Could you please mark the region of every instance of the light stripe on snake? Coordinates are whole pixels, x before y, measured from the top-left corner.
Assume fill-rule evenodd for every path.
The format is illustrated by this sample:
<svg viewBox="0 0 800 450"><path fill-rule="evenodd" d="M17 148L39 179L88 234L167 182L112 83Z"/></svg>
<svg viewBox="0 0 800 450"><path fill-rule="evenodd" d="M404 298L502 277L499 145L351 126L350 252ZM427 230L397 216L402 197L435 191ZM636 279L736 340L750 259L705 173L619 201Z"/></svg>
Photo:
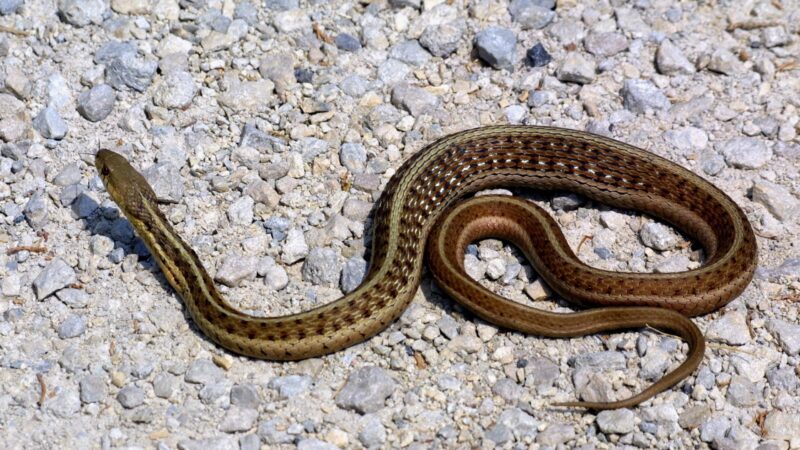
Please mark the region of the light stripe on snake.
<svg viewBox="0 0 800 450"><path fill-rule="evenodd" d="M564 337L650 325L680 335L691 345L686 361L642 393L620 402L569 402L561 404L601 409L634 405L671 386L692 373L702 359L704 343L698 328L685 317L711 312L738 296L751 280L756 264L756 241L745 214L726 194L686 169L643 150L608 138L566 129L526 126L491 126L448 135L425 147L404 163L388 183L374 211L373 240L369 273L358 289L336 301L298 314L267 318L250 316L235 309L224 300L193 250L178 235L158 208L156 195L144 179L122 156L104 149L96 154L96 167L108 191L148 247L200 329L215 342L235 353L272 360L297 360L330 353L370 338L390 325L406 308L420 284L426 241L430 247L429 265L446 292L483 318L504 327L551 337ZM576 192L595 201L648 214L671 224L702 244L707 259L700 268L680 273L652 274L607 272L585 266L572 253L554 221L536 208L520 201L464 201L445 217L445 211L466 195L486 188L515 187ZM567 315L556 315L510 302L488 292L462 273L463 248L471 241L489 236L501 237L517 244L550 287L561 296L584 304L607 306Z"/></svg>

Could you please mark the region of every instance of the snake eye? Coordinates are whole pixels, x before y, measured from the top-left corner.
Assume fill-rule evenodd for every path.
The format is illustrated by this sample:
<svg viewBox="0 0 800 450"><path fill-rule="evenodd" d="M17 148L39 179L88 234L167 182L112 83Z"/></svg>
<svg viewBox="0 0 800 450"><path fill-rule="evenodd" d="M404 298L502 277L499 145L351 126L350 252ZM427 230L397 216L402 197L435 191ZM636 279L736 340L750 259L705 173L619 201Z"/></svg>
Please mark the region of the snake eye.
<svg viewBox="0 0 800 450"><path fill-rule="evenodd" d="M101 170L101 175L104 176L108 176L110 173L110 169L106 166L104 166Z"/></svg>

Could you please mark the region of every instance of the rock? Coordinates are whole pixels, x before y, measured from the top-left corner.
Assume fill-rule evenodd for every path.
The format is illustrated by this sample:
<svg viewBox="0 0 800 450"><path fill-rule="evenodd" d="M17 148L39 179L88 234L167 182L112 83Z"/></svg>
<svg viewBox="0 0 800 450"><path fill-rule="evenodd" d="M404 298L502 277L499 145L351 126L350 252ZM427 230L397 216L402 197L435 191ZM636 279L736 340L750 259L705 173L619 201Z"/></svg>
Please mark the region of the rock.
<svg viewBox="0 0 800 450"><path fill-rule="evenodd" d="M598 33L590 33L584 40L584 46L589 53L602 58L609 57L625 51L628 47L628 41L623 34L615 32L602 32Z"/></svg>
<svg viewBox="0 0 800 450"><path fill-rule="evenodd" d="M800 202L786 187L769 182L769 181L758 179L754 181L752 189L752 200L765 206L769 212L779 220L783 222L796 218L800 211Z"/></svg>
<svg viewBox="0 0 800 450"><path fill-rule="evenodd" d="M626 434L631 432L635 429L634 414L630 409L618 409L616 410L610 410L602 411L597 415L596 420L598 427L603 433L610 434Z"/></svg>
<svg viewBox="0 0 800 450"><path fill-rule="evenodd" d="M492 387L492 393L502 398L507 402L513 403L513 402L521 397L524 391L522 387L512 380L508 378L500 378Z"/></svg>
<svg viewBox="0 0 800 450"><path fill-rule="evenodd" d="M540 432L536 437L536 442L544 446L547 446L553 448L564 444L569 441L574 439L576 435L573 425L561 424L550 424L545 430Z"/></svg>
<svg viewBox="0 0 800 450"><path fill-rule="evenodd" d="M101 25L108 11L108 7L106 2L102 0L60 0L57 5L59 17L64 21L76 27L82 27L91 24Z"/></svg>
<svg viewBox="0 0 800 450"><path fill-rule="evenodd" d="M287 236L282 248L281 261L287 264L292 264L304 258L308 253L309 248L306 242L303 234L301 230L294 228L288 231Z"/></svg>
<svg viewBox="0 0 800 450"><path fill-rule="evenodd" d="M707 174L712 176L718 174L726 167L725 158L717 153L711 152L704 152L700 157L700 162L702 170Z"/></svg>
<svg viewBox="0 0 800 450"><path fill-rule="evenodd" d="M706 332L706 336L709 341L716 342L720 342L731 345L744 345L750 343L752 339L750 335L750 331L748 327L746 317L744 313L738 310L727 313L711 322L707 328Z"/></svg>
<svg viewBox="0 0 800 450"><path fill-rule="evenodd" d="M60 258L56 258L45 267L33 281L33 289L38 300L41 300L58 290L77 282L75 271Z"/></svg>
<svg viewBox="0 0 800 450"><path fill-rule="evenodd" d="M187 370L184 376L184 381L190 383L208 385L217 383L224 379L225 376L223 370L208 359L198 359L193 361Z"/></svg>
<svg viewBox="0 0 800 450"><path fill-rule="evenodd" d="M366 448L377 448L384 444L387 436L386 430L378 416L373 414L369 414L364 416L362 428L358 435L359 442Z"/></svg>
<svg viewBox="0 0 800 450"><path fill-rule="evenodd" d="M366 275L366 271L368 266L366 260L359 256L354 256L346 262L342 272L341 281L341 287L343 292L347 294L355 290L361 283Z"/></svg>
<svg viewBox="0 0 800 450"><path fill-rule="evenodd" d="M231 407L227 412L219 426L221 431L229 433L244 432L248 431L254 427L259 414L257 410L237 407Z"/></svg>
<svg viewBox="0 0 800 450"><path fill-rule="evenodd" d="M677 239L669 227L655 222L648 223L640 229L639 236L643 244L656 250L663 251L673 248L677 243Z"/></svg>
<svg viewBox="0 0 800 450"><path fill-rule="evenodd" d="M665 111L669 109L671 104L665 95L649 80L635 79L629 79L624 82L623 88L620 92L623 99L623 103L626 109L637 114L643 114L648 110L661 111Z"/></svg>
<svg viewBox="0 0 800 450"><path fill-rule="evenodd" d="M65 319L58 327L58 334L60 339L68 339L78 337L84 333L86 327L84 319L78 315L72 314Z"/></svg>
<svg viewBox="0 0 800 450"><path fill-rule="evenodd" d="M338 263L339 260L336 251L330 248L326 248L316 247L309 252L306 258L302 269L303 279L310 282L315 285L326 285L330 286L336 284L339 279L340 273L340 267Z"/></svg>
<svg viewBox="0 0 800 450"><path fill-rule="evenodd" d="M669 130L664 133L665 138L677 149L683 151L691 151L702 150L706 148L708 141L707 133L703 130L695 127L688 126L690 127L684 127L674 130Z"/></svg>
<svg viewBox="0 0 800 450"><path fill-rule="evenodd" d="M259 80L257 81L245 81L232 86L229 90L218 96L218 101L222 106L230 108L238 112L252 112L264 109L269 105L273 97L273 90L275 86L273 82L269 80Z"/></svg>
<svg viewBox="0 0 800 450"><path fill-rule="evenodd" d="M335 37L334 41L337 47L341 50L351 52L355 52L361 49L362 47L361 43L358 39L347 33L340 33Z"/></svg>
<svg viewBox="0 0 800 450"><path fill-rule="evenodd" d="M79 384L80 390L80 398L83 403L98 403L103 401L107 395L107 385L104 377L97 375L87 375L82 378Z"/></svg>
<svg viewBox="0 0 800 450"><path fill-rule="evenodd" d="M144 402L144 390L137 386L130 384L120 390L117 395L116 398L123 407L127 409L132 409L143 404Z"/></svg>
<svg viewBox="0 0 800 450"><path fill-rule="evenodd" d="M540 6L538 1L530 0L512 0L508 8L513 20L519 24L523 30L532 29L541 29L548 25L555 17L555 12L551 8Z"/></svg>
<svg viewBox="0 0 800 450"><path fill-rule="evenodd" d="M159 162L143 170L142 174L146 180L151 186L159 199L166 202L175 203L179 202L182 198L184 192L184 188L179 171L179 168L170 162Z"/></svg>
<svg viewBox="0 0 800 450"><path fill-rule="evenodd" d="M172 71L166 75L153 94L153 100L154 104L170 109L185 109L189 107L198 90L190 73L183 71Z"/></svg>
<svg viewBox="0 0 800 450"><path fill-rule="evenodd" d="M721 151L728 165L737 168L754 169L763 167L772 157L772 152L761 139L746 137L738 137L725 141L721 146Z"/></svg>
<svg viewBox="0 0 800 450"><path fill-rule="evenodd" d="M424 89L403 84L399 84L392 89L392 103L396 106L407 110L413 116L417 117L422 114L436 108L439 104L439 98Z"/></svg>
<svg viewBox="0 0 800 450"><path fill-rule="evenodd" d="M23 213L28 224L34 229L39 230L47 224L48 220L48 201L42 193L36 192L30 198L23 209Z"/></svg>
<svg viewBox="0 0 800 450"><path fill-rule="evenodd" d="M800 325L795 324L778 319L770 319L767 326L771 333L778 338L780 344L786 354L791 356L800 354Z"/></svg>
<svg viewBox="0 0 800 450"><path fill-rule="evenodd" d="M108 116L113 109L116 99L116 95L111 87L105 84L100 84L80 94L78 98L78 105L77 110L83 117L92 122L99 122Z"/></svg>
<svg viewBox="0 0 800 450"><path fill-rule="evenodd" d="M785 45L791 43L791 36L787 32L784 26L780 25L778 26L774 26L763 28L761 31L761 38L765 47L772 48Z"/></svg>
<svg viewBox="0 0 800 450"><path fill-rule="evenodd" d="M516 50L517 38L513 31L499 27L493 26L485 29L477 34L475 40L475 46L479 57L488 64L496 69L503 69L512 70L516 62Z"/></svg>
<svg viewBox="0 0 800 450"><path fill-rule="evenodd" d="M171 398L179 389L179 377L165 373L160 373L153 379L153 387L154 393L157 397L167 399Z"/></svg>
<svg viewBox="0 0 800 450"><path fill-rule="evenodd" d="M414 66L419 66L424 64L430 60L431 56L420 44L417 40L405 40L393 46L389 52L389 57Z"/></svg>
<svg viewBox="0 0 800 450"><path fill-rule="evenodd" d="M274 16L274 24L278 31L285 34L301 30L311 30L311 19L309 18L308 11L297 8L285 11L279 13Z"/></svg>
<svg viewBox="0 0 800 450"><path fill-rule="evenodd" d="M255 279L256 275L256 265L258 258L253 256L242 256L234 254L230 254L224 259L222 264L214 276L214 280L228 286L234 287L240 285L242 281Z"/></svg>
<svg viewBox="0 0 800 450"><path fill-rule="evenodd" d="M67 125L60 116L55 108L48 106L41 110L39 114L34 118L32 124L42 137L49 139L61 140L65 137L68 131Z"/></svg>
<svg viewBox="0 0 800 450"><path fill-rule="evenodd" d="M145 60L139 57L135 51L130 51L125 47L123 52L107 54L108 58L103 60L106 65L106 82L114 88L120 90L127 87L139 92L144 92L150 85L157 69L158 65L155 61ZM98 60L97 53L94 59Z"/></svg>
<svg viewBox="0 0 800 450"><path fill-rule="evenodd" d="M800 416L787 412L773 410L768 413L765 418L763 424L764 438L769 439L790 440L794 441L800 438Z"/></svg>
<svg viewBox="0 0 800 450"><path fill-rule="evenodd" d="M230 396L231 404L241 408L257 410L261 401L259 393L255 385L249 384L236 384L231 389Z"/></svg>
<svg viewBox="0 0 800 450"><path fill-rule="evenodd" d="M526 57L529 64L533 67L542 67L548 64L552 61L552 57L547 51L541 43L537 43L526 52Z"/></svg>
<svg viewBox="0 0 800 450"><path fill-rule="evenodd" d="M419 39L419 43L433 55L444 58L456 51L466 28L466 22L463 20L456 20L451 22L446 23L436 26L429 26L424 30Z"/></svg>
<svg viewBox="0 0 800 450"><path fill-rule="evenodd" d="M291 399L301 395L309 390L313 383L311 377L304 375L290 375L286 376L273 378L269 383L269 387L278 391L279 394L282 399Z"/></svg>
<svg viewBox="0 0 800 450"><path fill-rule="evenodd" d="M0 0L0 15L4 16L7 15L11 15L17 13L21 8L25 0Z"/></svg>
<svg viewBox="0 0 800 450"><path fill-rule="evenodd" d="M743 67L741 62L731 51L724 49L719 49L713 53L708 64L708 69L712 71L727 75L732 75L742 71Z"/></svg>
<svg viewBox="0 0 800 450"><path fill-rule="evenodd" d="M561 81L578 83L579 84L587 84L592 82L595 78L596 66L595 62L576 52L569 52L559 66L556 73L557 78Z"/></svg>
<svg viewBox="0 0 800 450"><path fill-rule="evenodd" d="M695 72L695 67L683 54L679 48L669 40L665 39L661 43L658 48L656 55L656 64L659 72L666 75L685 74L691 74Z"/></svg>
<svg viewBox="0 0 800 450"><path fill-rule="evenodd" d="M366 167L367 157L367 153L362 144L354 143L345 143L340 147L339 158L341 164L353 173L362 173Z"/></svg>
<svg viewBox="0 0 800 450"><path fill-rule="evenodd" d="M362 414L375 412L383 408L385 401L396 390L396 383L383 369L372 366L367 366L352 372L343 388L339 392L336 397L336 404L341 408L354 410Z"/></svg>

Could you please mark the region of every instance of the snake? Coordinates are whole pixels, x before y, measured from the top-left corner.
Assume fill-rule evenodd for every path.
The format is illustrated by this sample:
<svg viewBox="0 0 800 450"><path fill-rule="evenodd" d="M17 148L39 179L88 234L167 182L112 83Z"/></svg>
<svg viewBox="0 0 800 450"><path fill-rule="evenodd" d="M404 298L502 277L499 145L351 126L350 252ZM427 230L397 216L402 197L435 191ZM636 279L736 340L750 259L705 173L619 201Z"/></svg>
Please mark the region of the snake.
<svg viewBox="0 0 800 450"><path fill-rule="evenodd" d="M369 267L359 287L339 299L299 313L273 317L256 316L242 312L226 301L194 250L178 235L160 209L156 192L122 155L106 148L96 151L95 166L110 198L119 206L160 267L167 281L181 297L192 320L209 339L233 353L260 359L290 361L325 355L368 340L391 325L410 304L420 284L426 259L434 279L444 292L480 318L504 328L551 338L575 337L611 331L650 327L681 337L689 346L684 362L638 394L622 400L588 399L556 403L552 405L600 410L634 406L671 387L692 374L703 360L705 345L703 334L689 318L715 311L741 294L751 280L757 263L757 242L745 213L728 195L700 176L660 156L609 137L557 127L518 125L495 125L466 130L441 137L410 156L390 178L372 211L372 238ZM675 227L702 247L704 260L700 267L682 272L666 273L615 272L590 267L574 254L555 220L539 206L516 196L472 195L484 190L499 188L575 193L592 201L645 214ZM550 312L500 297L468 277L463 258L470 244L485 237L505 240L519 248L552 291L581 308L571 313Z"/></svg>

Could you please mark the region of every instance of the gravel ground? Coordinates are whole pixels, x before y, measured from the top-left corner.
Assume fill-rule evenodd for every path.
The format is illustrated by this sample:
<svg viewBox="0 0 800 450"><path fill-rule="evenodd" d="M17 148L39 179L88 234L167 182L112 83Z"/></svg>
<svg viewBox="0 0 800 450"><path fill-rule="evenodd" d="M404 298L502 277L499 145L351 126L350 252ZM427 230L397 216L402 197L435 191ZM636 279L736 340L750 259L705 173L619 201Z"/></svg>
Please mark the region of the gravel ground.
<svg viewBox="0 0 800 450"><path fill-rule="evenodd" d="M358 448L800 448L800 324L799 177L800 85L800 5L795 1L692 1L416 0L268 0L252 3L205 0L0 0L0 201L0 259L0 429L4 448L313 449ZM566 340L543 339L499 330L462 311L426 280L403 318L369 341L329 356L296 363L273 363L238 357L216 347L195 328L148 253L104 191L92 165L94 150L105 146L127 155L155 186L170 220L198 252L234 304L255 314L286 314L331 301L357 286L365 272L371 207L400 163L437 137L465 128L498 123L544 124L591 131L646 148L709 179L742 205L759 236L760 265L752 286L724 309L696 320L711 342L704 362L694 376L637 408L595 414L547 407L553 401L619 399L642 388L680 362L686 346L679 340L647 330ZM612 270L669 272L698 267L703 258L676 230L635 213L605 208L575 196L524 193L551 211L573 245L587 264ZM492 240L472 246L465 260L471 275L502 295L546 309L567 311L566 305L542 299L548 291L514 249Z"/></svg>

